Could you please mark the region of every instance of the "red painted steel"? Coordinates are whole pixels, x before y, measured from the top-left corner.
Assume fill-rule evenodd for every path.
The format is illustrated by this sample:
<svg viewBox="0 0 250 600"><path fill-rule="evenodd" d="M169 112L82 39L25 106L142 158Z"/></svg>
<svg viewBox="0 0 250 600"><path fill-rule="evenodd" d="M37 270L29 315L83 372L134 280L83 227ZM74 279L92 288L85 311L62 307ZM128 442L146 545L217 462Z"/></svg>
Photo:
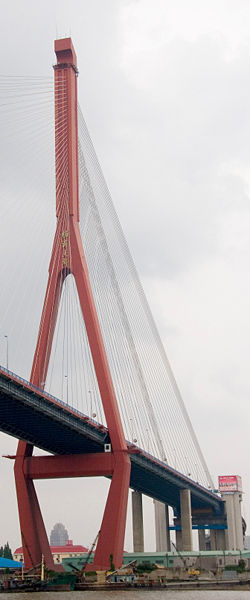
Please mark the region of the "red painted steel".
<svg viewBox="0 0 250 600"><path fill-rule="evenodd" d="M94 560L94 568L97 570L102 570L104 565L110 569L110 556L113 555L113 562L116 567L122 565L123 559L123 549L125 532L128 492L130 477L131 463L128 454L114 453L115 462L113 475L111 483L101 526L99 538ZM92 565L89 565L90 571Z"/></svg>
<svg viewBox="0 0 250 600"><path fill-rule="evenodd" d="M26 568L31 568L41 563L41 556L44 555L46 566L50 569L54 569L54 563L49 544L40 509L36 493L32 479L26 476L24 472L24 464L27 457L31 456L33 447L25 442L19 441L18 448L14 468L19 515L22 543L24 551L24 560Z"/></svg>
<svg viewBox="0 0 250 600"><path fill-rule="evenodd" d="M65 455L31 457L27 457L24 462L24 476L34 479L44 479L52 477L55 478L76 477L109 476L113 475L115 462L113 453L96 453L94 454Z"/></svg>
<svg viewBox="0 0 250 600"><path fill-rule="evenodd" d="M34 384L43 388L45 383L63 284L68 274L74 275L106 419L112 446L112 454L107 457L98 455L48 457L32 458L33 446L19 441L15 469L15 476L25 563L26 567L30 567L40 561L43 553L47 566L51 567L53 561L33 482L34 478L51 477L64 477L113 474L94 560L93 568L105 569L110 567L110 554L116 567L120 566L122 561L130 472L131 466L116 398L91 288L79 227L78 153L77 96L77 65L76 56L71 38L55 40L55 50L58 64L54 66L55 82L55 129L56 205L57 225L49 269L48 281L30 380Z"/></svg>

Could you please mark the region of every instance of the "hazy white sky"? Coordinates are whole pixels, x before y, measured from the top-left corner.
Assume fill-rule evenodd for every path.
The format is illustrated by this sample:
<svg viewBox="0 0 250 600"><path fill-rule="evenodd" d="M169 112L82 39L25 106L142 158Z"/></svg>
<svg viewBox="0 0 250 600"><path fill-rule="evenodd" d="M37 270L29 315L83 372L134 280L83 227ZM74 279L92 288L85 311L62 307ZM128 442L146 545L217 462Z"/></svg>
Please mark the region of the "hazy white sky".
<svg viewBox="0 0 250 600"><path fill-rule="evenodd" d="M1 74L52 74L54 38L71 35L77 52L79 71L79 100L118 213L183 397L209 467L215 479L218 474L242 474L245 493L243 515L250 520L250 484L247 443L250 420L249 389L249 247L250 208L249 145L250 52L249 33L250 5L246 0L189 1L181 0L114 0L28 1L0 2L3 27L1 37ZM57 520L62 520L74 541L86 545L92 542L97 530L93 508L100 519L107 482L40 482L39 494L49 531ZM1 491L1 545L8 539L13 547L20 544L11 462L1 459L0 463ZM151 523L151 503L146 501L147 527L146 542L148 550L153 547L153 529ZM16 441L1 435L0 446L1 454L15 453ZM1 238L11 220L1 192ZM4 362L5 350L3 337L5 324L0 324L0 362ZM126 548L131 550L131 525L128 525ZM12 266L7 252L3 249L2 262Z"/></svg>

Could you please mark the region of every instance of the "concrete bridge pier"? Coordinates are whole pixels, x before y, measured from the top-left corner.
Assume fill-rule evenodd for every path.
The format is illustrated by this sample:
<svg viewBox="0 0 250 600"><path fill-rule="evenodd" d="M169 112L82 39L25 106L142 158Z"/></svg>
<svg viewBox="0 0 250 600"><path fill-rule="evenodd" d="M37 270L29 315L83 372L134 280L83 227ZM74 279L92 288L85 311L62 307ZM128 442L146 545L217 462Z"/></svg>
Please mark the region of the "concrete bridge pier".
<svg viewBox="0 0 250 600"><path fill-rule="evenodd" d="M176 546L179 551L193 551L192 528L191 498L190 489L181 489L180 492L180 515L174 518L174 522L176 527Z"/></svg>
<svg viewBox="0 0 250 600"><path fill-rule="evenodd" d="M199 551L205 551L206 549L206 542L205 533L205 529L199 529L198 531L198 535Z"/></svg>
<svg viewBox="0 0 250 600"><path fill-rule="evenodd" d="M226 548L229 550L243 550L244 545L243 540L242 518L241 513L241 493L237 491L238 492L226 493L222 494L222 497L225 502L227 519Z"/></svg>
<svg viewBox="0 0 250 600"><path fill-rule="evenodd" d="M191 498L190 489L181 489L180 492L180 497L181 519L182 546L182 551L193 551L192 530L192 525L191 502Z"/></svg>
<svg viewBox="0 0 250 600"><path fill-rule="evenodd" d="M210 546L211 550L224 550L226 549L226 545L225 530L215 529L211 529L210 532Z"/></svg>
<svg viewBox="0 0 250 600"><path fill-rule="evenodd" d="M234 495L234 509L236 528L236 541L237 549L240 550L244 549L243 531L242 522L241 506L242 498L242 494L239 492L234 492L233 497Z"/></svg>
<svg viewBox="0 0 250 600"><path fill-rule="evenodd" d="M142 495L139 491L137 491L132 491L132 512L133 534L133 548L134 552L144 552L144 542L143 519Z"/></svg>
<svg viewBox="0 0 250 600"><path fill-rule="evenodd" d="M155 523L156 545L156 552L166 552L171 550L170 542L169 521L169 512L168 505L158 501L154 499Z"/></svg>
<svg viewBox="0 0 250 600"><path fill-rule="evenodd" d="M175 533L175 544L178 551L182 551L182 531L180 530L176 530Z"/></svg>

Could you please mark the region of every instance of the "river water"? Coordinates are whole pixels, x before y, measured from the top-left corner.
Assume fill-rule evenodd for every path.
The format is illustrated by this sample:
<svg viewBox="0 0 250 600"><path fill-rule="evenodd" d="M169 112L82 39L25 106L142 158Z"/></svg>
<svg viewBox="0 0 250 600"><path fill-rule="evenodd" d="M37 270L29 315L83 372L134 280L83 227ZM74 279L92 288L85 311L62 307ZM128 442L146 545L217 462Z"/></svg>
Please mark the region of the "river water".
<svg viewBox="0 0 250 600"><path fill-rule="evenodd" d="M161 590L163 591L139 590L130 590L128 591L111 591L107 592L103 591L60 592L15 593L10 595L4 593L0 595L0 600L143 600L146 596L146 600L250 600L250 591L201 591L197 590L183 591Z"/></svg>

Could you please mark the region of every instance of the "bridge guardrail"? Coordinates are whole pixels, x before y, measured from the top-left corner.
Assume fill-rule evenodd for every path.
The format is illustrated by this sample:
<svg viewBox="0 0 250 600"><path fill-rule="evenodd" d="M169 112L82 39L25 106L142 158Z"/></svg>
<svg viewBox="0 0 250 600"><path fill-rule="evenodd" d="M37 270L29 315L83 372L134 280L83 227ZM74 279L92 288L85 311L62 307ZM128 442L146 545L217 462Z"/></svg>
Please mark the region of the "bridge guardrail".
<svg viewBox="0 0 250 600"><path fill-rule="evenodd" d="M102 424L100 424L92 418L86 415L77 409L69 405L59 398L54 396L48 392L37 386L1 365L0 366L0 373L1 371L10 376L10 378L18 381L23 384L29 389L33 390L37 392L44 397L50 399L57 404L59 403L69 411L74 413L82 418L83 417L87 419L93 423L102 426Z"/></svg>
<svg viewBox="0 0 250 600"><path fill-rule="evenodd" d="M88 422L96 427L101 427L107 429L103 424L99 423L90 417L81 412L77 409L68 405L62 400L54 396L48 392L37 386L28 381L15 373L4 367L0 365L0 374L1 371L10 377L11 379L16 380L32 391L38 392L40 396L44 397L45 399L52 400L53 403L58 405L59 404L67 410L67 412L73 413L81 419L88 420ZM214 496L215 495L213 491L206 488L197 482L189 478L178 471L159 458L155 457L148 452L136 445L137 450L146 458L155 463L163 467L167 470L172 472L177 475L182 479L184 479L190 482L190 484L194 485L202 490L204 490ZM126 441L128 447L135 445L131 442L127 440ZM217 498L221 498L218 495Z"/></svg>

